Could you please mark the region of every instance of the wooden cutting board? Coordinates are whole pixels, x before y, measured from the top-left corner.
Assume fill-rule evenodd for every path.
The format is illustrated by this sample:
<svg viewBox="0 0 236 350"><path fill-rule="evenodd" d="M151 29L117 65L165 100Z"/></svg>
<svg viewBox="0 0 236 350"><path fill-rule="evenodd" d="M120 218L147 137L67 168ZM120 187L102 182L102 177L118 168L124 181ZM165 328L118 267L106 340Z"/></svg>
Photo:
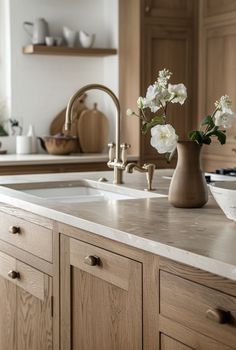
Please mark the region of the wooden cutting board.
<svg viewBox="0 0 236 350"><path fill-rule="evenodd" d="M83 111L87 108L85 104L85 100L87 96L88 95L84 94L75 101L72 112L72 125L71 132L72 136L78 136L77 133L77 123L81 113ZM54 118L50 126L50 135L55 135L59 133L64 133L64 126L65 122L66 108L65 108Z"/></svg>
<svg viewBox="0 0 236 350"><path fill-rule="evenodd" d="M87 153L100 153L104 151L104 149L108 142L109 125L107 117L103 113L97 109L97 105L95 102L93 110L87 109L81 113L78 123L78 133L80 145L82 152Z"/></svg>

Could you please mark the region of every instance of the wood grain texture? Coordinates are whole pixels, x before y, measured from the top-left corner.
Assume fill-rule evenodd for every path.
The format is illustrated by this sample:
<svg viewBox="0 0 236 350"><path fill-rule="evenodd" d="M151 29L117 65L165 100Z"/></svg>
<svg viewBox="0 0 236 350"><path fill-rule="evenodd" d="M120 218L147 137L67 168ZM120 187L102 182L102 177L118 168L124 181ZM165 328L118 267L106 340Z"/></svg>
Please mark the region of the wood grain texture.
<svg viewBox="0 0 236 350"><path fill-rule="evenodd" d="M107 117L103 113L97 109L96 104L95 104L93 109L84 110L80 115L78 122L78 135L81 148L81 151L85 153L102 153L106 148L108 143L109 125Z"/></svg>
<svg viewBox="0 0 236 350"><path fill-rule="evenodd" d="M100 248L72 239L70 239L70 264L78 268L79 269L110 283L115 285L127 291L128 291L129 287L130 279L130 260ZM98 266L90 266L85 263L84 259L89 256L94 256L98 257L100 261Z"/></svg>
<svg viewBox="0 0 236 350"><path fill-rule="evenodd" d="M163 334L161 334L161 350L191 350L191 348L169 337Z"/></svg>
<svg viewBox="0 0 236 350"><path fill-rule="evenodd" d="M161 257L159 264L160 269L173 274L184 278L189 280L200 284L225 293L236 297L236 282L208 272L195 268Z"/></svg>
<svg viewBox="0 0 236 350"><path fill-rule="evenodd" d="M41 300L44 301L45 295L45 276L43 273L24 263L19 261L16 261L16 271L20 273L20 277L17 281L17 286L18 286L28 292L28 293Z"/></svg>
<svg viewBox="0 0 236 350"><path fill-rule="evenodd" d="M10 350L16 350L16 316L15 318L16 312L16 285L9 281L4 277L0 277L0 349L3 350L9 349ZM0 266L2 266L2 260Z"/></svg>
<svg viewBox="0 0 236 350"><path fill-rule="evenodd" d="M36 45L30 45L23 47L22 52L25 54L32 54L47 55L51 55L78 56L105 56L114 55L118 52L117 51L116 49L90 48L84 49L86 48L80 48L58 47L54 46L52 47Z"/></svg>
<svg viewBox="0 0 236 350"><path fill-rule="evenodd" d="M116 286L116 284L103 280L103 276L97 277L70 264L70 257L69 238L62 236L62 259L64 266L62 266L62 281L61 285L62 305L61 311L62 321L62 349L91 349L95 350L128 349L142 349L142 269L140 263L130 260L128 268L129 274L129 279L128 290ZM72 295L72 301L68 304L68 295ZM125 267L127 258L123 257L118 257L125 260ZM72 338L70 341L70 329L72 332ZM127 271L123 271L126 277Z"/></svg>
<svg viewBox="0 0 236 350"><path fill-rule="evenodd" d="M19 248L27 251L47 261L52 262L52 231L42 226L37 225L31 222L30 223L18 217L6 214L0 211L1 230L0 237L3 240ZM16 226L20 228L20 234L15 234L9 233L9 228L12 226Z"/></svg>
<svg viewBox="0 0 236 350"><path fill-rule="evenodd" d="M214 109L214 102L219 99L222 95L228 94L233 102L232 110L235 110L236 89L235 88L234 77L236 73L235 63L236 55L236 1L204 0L199 0L199 67L198 111L198 115L202 117L211 113ZM211 171L221 167L235 167L235 154L233 150L236 146L236 142L234 137L236 130L236 124L229 130L227 130L227 142L225 146L220 145L215 139L210 147L204 147L203 158L203 170Z"/></svg>
<svg viewBox="0 0 236 350"><path fill-rule="evenodd" d="M52 279L44 274L44 287L45 285L44 294L45 296L44 301L34 297L33 295L18 287L17 290L17 340L18 344L17 349L20 350L53 350L52 333L53 335L52 326L51 307L52 285Z"/></svg>
<svg viewBox="0 0 236 350"><path fill-rule="evenodd" d="M163 271L160 271L160 311L161 315L165 316L190 328L196 331L212 338L229 346L235 347L236 341L236 298L184 279ZM206 313L210 308L223 310L230 313L230 319L228 323L224 324L219 324L212 321L206 317Z"/></svg>
<svg viewBox="0 0 236 350"><path fill-rule="evenodd" d="M0 166L0 175L12 175L31 174L54 173L70 172L91 171L101 171L110 170L107 166L107 162L85 163L61 163L58 160L58 164L46 164L24 165L4 166Z"/></svg>
<svg viewBox="0 0 236 350"><path fill-rule="evenodd" d="M207 337L188 328L167 318L160 316L159 321L159 328L160 332L173 338L195 350L232 350L236 348L229 347L225 345L220 342L218 342L211 338Z"/></svg>

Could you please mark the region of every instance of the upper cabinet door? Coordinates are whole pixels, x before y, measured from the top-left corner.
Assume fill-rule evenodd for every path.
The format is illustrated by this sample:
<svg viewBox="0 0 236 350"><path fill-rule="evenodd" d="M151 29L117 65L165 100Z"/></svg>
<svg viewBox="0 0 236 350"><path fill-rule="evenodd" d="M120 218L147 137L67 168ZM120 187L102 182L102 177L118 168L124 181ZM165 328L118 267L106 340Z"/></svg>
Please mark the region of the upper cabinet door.
<svg viewBox="0 0 236 350"><path fill-rule="evenodd" d="M88 350L117 350L142 350L142 268L141 264L125 257L110 252L94 246L69 238L62 236L62 249L61 294L62 298L61 321L62 328L61 333L62 339L62 349L67 350L71 349L75 350L79 349Z"/></svg>
<svg viewBox="0 0 236 350"><path fill-rule="evenodd" d="M172 18L170 17L177 18L187 18L191 17L193 10L194 0L144 0L143 3L143 10L145 15L151 17L165 17Z"/></svg>

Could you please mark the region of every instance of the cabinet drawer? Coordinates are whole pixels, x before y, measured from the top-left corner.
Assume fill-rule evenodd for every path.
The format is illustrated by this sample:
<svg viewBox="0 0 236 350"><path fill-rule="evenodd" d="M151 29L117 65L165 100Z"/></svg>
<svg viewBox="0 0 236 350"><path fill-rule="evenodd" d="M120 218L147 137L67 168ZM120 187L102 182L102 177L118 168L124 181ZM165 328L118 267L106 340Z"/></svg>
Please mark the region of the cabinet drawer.
<svg viewBox="0 0 236 350"><path fill-rule="evenodd" d="M45 288L44 283L44 274L30 266L23 263L1 252L0 253L0 275L4 278L10 281L16 285L20 287L32 295L44 301L44 292Z"/></svg>
<svg viewBox="0 0 236 350"><path fill-rule="evenodd" d="M0 212L0 220L1 224L0 233L0 239L5 241L17 247L33 254L47 261L52 262L52 230L31 222L28 222L20 218Z"/></svg>
<svg viewBox="0 0 236 350"><path fill-rule="evenodd" d="M210 288L198 284L166 272L160 270L160 311L161 315L178 322L198 332L213 338L218 341L226 344L235 348L236 340L236 298Z"/></svg>
<svg viewBox="0 0 236 350"><path fill-rule="evenodd" d="M70 264L78 268L83 271L87 272L94 276L102 279L125 290L129 290L130 276L130 259L127 258L97 247L74 239L70 239ZM94 259L95 265L92 265L92 259Z"/></svg>

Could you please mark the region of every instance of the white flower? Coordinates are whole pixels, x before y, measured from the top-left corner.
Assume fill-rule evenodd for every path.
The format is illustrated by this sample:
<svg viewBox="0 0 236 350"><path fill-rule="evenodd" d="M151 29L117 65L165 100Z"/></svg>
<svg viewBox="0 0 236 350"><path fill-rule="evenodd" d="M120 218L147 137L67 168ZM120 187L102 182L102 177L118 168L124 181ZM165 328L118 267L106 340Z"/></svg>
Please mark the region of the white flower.
<svg viewBox="0 0 236 350"><path fill-rule="evenodd" d="M230 112L232 113L231 109L232 103L232 102L229 97L228 95L223 95L225 96L221 96L220 100L215 102L215 104L216 108L220 109L223 112Z"/></svg>
<svg viewBox="0 0 236 350"><path fill-rule="evenodd" d="M217 111L215 115L215 125L220 127L221 126L226 129L232 127L233 124L235 119L235 113L234 113L230 110L229 110L225 112L221 111Z"/></svg>
<svg viewBox="0 0 236 350"><path fill-rule="evenodd" d="M180 83L182 84L178 84L174 85L170 84L168 86L168 92L169 92L171 96L170 99L172 103L179 103L182 105L183 105L187 97L187 90L184 84Z"/></svg>
<svg viewBox="0 0 236 350"><path fill-rule="evenodd" d="M166 89L169 79L171 78L172 72L171 72L167 69L164 68L163 70L159 71L159 75L158 76L157 81L156 83L161 87L164 89Z"/></svg>
<svg viewBox="0 0 236 350"><path fill-rule="evenodd" d="M126 114L127 116L131 116L135 113L130 109L131 108L127 109Z"/></svg>
<svg viewBox="0 0 236 350"><path fill-rule="evenodd" d="M151 129L151 143L152 147L156 148L159 154L167 153L172 153L175 149L177 145L178 137L176 133L174 128L169 124L164 124L166 125L157 125L152 128Z"/></svg>

